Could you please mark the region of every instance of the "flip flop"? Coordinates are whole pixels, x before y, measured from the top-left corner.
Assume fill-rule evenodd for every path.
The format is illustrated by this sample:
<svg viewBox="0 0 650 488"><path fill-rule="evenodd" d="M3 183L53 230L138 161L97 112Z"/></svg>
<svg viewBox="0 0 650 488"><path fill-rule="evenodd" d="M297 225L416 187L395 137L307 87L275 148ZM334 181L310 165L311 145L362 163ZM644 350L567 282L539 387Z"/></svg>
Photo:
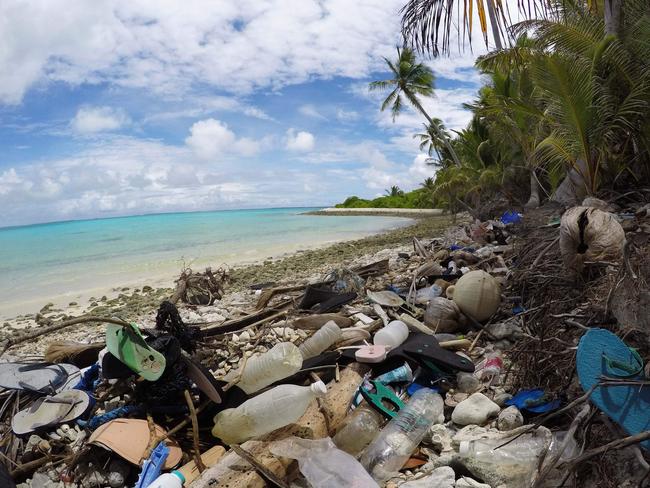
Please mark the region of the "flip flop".
<svg viewBox="0 0 650 488"><path fill-rule="evenodd" d="M358 295L354 292L344 293L338 293L328 288L324 288L316 285L308 285L298 308L304 310L310 310L315 313L321 314L335 310L355 299Z"/></svg>
<svg viewBox="0 0 650 488"><path fill-rule="evenodd" d="M106 337L106 343L108 351L135 372L148 381L156 381L161 377L165 369L166 363L165 357L147 344L139 328L134 323L127 326L121 326L113 324L107 324Z"/></svg>
<svg viewBox="0 0 650 488"><path fill-rule="evenodd" d="M556 410L561 406L561 399L551 399L545 398L546 394L543 389L530 389L528 390L522 390L518 392L510 399L505 401L505 405L510 406L516 406L518 409L534 413L547 413L551 411Z"/></svg>
<svg viewBox="0 0 650 488"><path fill-rule="evenodd" d="M33 433L33 432L72 421L83 415L89 407L91 402L90 396L86 392L79 390L68 390L55 395L38 398L30 407L17 413L12 419L12 429L15 434L20 436Z"/></svg>
<svg viewBox="0 0 650 488"><path fill-rule="evenodd" d="M187 366L187 377L196 384L200 391L204 393L207 397L215 403L218 404L222 403L223 392L220 384L208 369L199 363L184 355L180 358L184 361Z"/></svg>
<svg viewBox="0 0 650 488"><path fill-rule="evenodd" d="M629 347L619 338L608 330L595 328L586 332L580 340L577 353L577 371L582 388L587 391L600 382L603 377L614 380L639 381L647 380L643 371L644 365L636 350ZM589 399L601 410L617 423L631 436L650 429L650 385L621 384L617 385L596 387ZM644 441L639 445L650 451L650 441Z"/></svg>
<svg viewBox="0 0 650 488"><path fill-rule="evenodd" d="M134 465L140 465L145 455L150 439L150 433L147 421L142 419L115 419L98 427L91 435L88 442L113 452ZM178 444L170 439L166 439L165 442L170 451L162 469L169 470L178 465L182 457L182 452ZM158 438L167 432L161 427L155 424L155 433Z"/></svg>
<svg viewBox="0 0 650 488"><path fill-rule="evenodd" d="M70 389L73 385L77 383L80 377L80 370L76 366L69 364L33 363L16 362L10 363L0 363L0 387L6 389L19 390L39 393L43 395L52 395L64 390Z"/></svg>

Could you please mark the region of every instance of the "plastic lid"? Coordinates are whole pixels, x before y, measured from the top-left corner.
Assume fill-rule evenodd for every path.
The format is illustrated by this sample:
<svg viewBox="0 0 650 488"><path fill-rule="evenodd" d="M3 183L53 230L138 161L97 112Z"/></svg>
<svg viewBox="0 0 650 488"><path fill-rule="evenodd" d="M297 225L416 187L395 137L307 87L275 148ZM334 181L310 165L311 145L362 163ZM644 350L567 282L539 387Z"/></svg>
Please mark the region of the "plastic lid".
<svg viewBox="0 0 650 488"><path fill-rule="evenodd" d="M470 453L470 442L468 441L461 441L459 447L459 453L461 457L468 457Z"/></svg>
<svg viewBox="0 0 650 488"><path fill-rule="evenodd" d="M175 470L171 473L177 476L183 484L186 482L186 478L185 477L180 471L176 470Z"/></svg>
<svg viewBox="0 0 650 488"><path fill-rule="evenodd" d="M327 394L327 390L326 386L322 381L318 381L313 383L310 386L311 390L317 397L321 397Z"/></svg>

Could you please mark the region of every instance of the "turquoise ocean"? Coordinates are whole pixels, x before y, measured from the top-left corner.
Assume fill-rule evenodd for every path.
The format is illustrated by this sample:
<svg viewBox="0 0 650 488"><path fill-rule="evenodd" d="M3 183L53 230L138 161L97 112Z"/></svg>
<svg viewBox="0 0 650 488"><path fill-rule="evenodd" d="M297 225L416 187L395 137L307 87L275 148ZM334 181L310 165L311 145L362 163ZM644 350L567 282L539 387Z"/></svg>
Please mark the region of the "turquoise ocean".
<svg viewBox="0 0 650 488"><path fill-rule="evenodd" d="M0 228L0 317L9 317L18 313L37 312L48 300L60 304L101 294L112 287L147 284L170 287L184 264L195 269L223 264L245 263L338 241L357 238L408 224L410 220L406 218L358 216L321 216L305 215L311 208L242 210L163 214L51 223L17 227Z"/></svg>

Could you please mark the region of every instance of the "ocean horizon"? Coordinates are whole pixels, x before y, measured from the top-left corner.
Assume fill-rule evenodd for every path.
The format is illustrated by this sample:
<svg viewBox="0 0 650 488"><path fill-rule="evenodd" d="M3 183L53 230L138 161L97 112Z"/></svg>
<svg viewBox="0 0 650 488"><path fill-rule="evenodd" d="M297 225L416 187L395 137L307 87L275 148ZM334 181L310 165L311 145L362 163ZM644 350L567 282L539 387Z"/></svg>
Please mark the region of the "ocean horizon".
<svg viewBox="0 0 650 488"><path fill-rule="evenodd" d="M170 287L184 265L198 269L208 266L242 264L339 241L358 238L402 226L411 222L407 218L367 216L317 216L304 213L323 207L253 209L163 213L52 222L0 228L0 315L6 318L18 313L35 312L48 301L61 304L67 301L78 301L113 287L152 283Z"/></svg>

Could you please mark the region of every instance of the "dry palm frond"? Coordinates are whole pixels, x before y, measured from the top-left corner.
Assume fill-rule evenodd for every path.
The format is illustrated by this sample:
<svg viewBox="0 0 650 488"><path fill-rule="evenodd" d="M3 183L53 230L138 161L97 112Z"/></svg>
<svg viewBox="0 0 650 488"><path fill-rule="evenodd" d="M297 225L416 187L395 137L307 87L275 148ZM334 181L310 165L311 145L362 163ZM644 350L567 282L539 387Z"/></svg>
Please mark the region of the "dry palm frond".
<svg viewBox="0 0 650 488"><path fill-rule="evenodd" d="M97 343L85 344L68 341L54 341L49 344L45 353L45 360L50 363L71 363L81 367L85 367L94 364L98 358L99 351L105 347L104 343Z"/></svg>

